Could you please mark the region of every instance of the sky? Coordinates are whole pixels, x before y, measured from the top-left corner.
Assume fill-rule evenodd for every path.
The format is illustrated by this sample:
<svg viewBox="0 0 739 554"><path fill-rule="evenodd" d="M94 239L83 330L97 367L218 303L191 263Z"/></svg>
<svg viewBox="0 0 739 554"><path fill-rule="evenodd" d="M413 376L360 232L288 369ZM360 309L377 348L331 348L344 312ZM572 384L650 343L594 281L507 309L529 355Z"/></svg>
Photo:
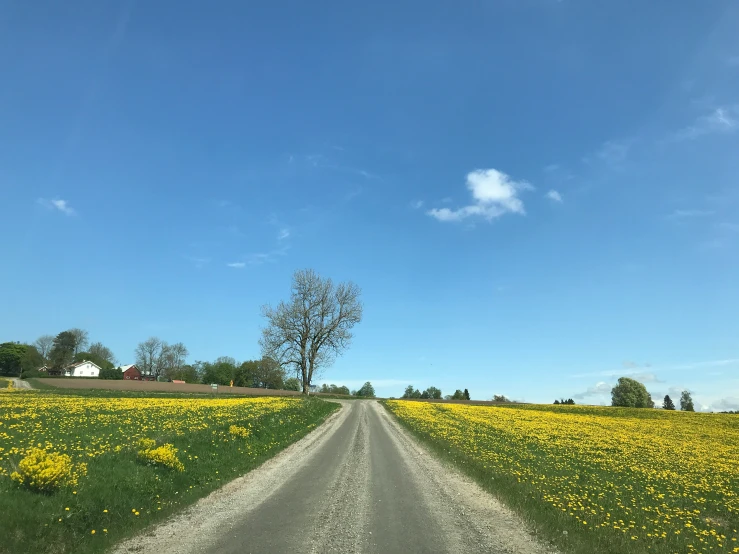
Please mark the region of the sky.
<svg viewBox="0 0 739 554"><path fill-rule="evenodd" d="M0 341L26 341L79 326L112 349L121 363L132 363L136 344L151 336L187 345L190 362L231 355L240 361L259 357L260 307L288 298L293 271L309 267L336 281L352 280L361 287L365 314L350 349L317 380L357 388L368 379L382 396L401 395L405 386L468 389L473 399L489 399L495 393L531 403L572 396L578 403L610 403L610 389L621 375L640 379L656 399L688 389L701 410L739 409L739 17L738 2L541 0L325 2L38 1L0 0L0 288Z"/></svg>

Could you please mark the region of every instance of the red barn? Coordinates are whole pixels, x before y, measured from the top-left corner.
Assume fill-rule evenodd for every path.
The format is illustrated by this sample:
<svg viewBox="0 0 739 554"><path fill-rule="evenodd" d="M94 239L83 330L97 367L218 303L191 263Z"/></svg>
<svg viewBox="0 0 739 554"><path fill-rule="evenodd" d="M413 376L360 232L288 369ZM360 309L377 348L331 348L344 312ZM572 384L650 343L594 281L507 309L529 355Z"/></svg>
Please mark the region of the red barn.
<svg viewBox="0 0 739 554"><path fill-rule="evenodd" d="M121 369L123 373L123 380L142 380L141 373L135 365L128 365L126 366L122 366Z"/></svg>

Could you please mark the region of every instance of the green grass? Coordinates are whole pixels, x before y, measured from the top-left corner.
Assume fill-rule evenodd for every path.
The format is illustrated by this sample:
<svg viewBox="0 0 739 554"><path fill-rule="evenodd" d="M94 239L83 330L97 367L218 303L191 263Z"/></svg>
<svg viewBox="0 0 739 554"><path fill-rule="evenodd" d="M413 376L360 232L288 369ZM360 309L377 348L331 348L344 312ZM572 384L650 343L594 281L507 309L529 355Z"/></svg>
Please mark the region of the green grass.
<svg viewBox="0 0 739 554"><path fill-rule="evenodd" d="M57 451L63 441L72 442L76 436L82 445L94 443L93 451L128 425L140 435L155 438L158 444L171 443L180 451L178 456L185 465L184 473L140 462L135 447L126 444L117 452L113 449L89 459L87 475L73 488L62 488L51 494L41 494L22 487L5 475L0 475L0 553L87 553L100 552L181 510L224 484L249 471L305 435L338 408L338 404L312 398L296 400L290 407L257 418L229 417L228 407L201 418L208 428L186 433L168 430L166 425L158 425L156 418L136 420L134 413L120 411L119 406L127 397L140 402L142 394L115 394L111 391L59 392L34 391L7 393L0 396L0 447L0 465L11 471L18 458L8 454L8 444L25 442L23 438L47 436L57 433L59 444L50 447ZM71 406L78 402L86 402L87 424L74 428L74 419L59 411L59 406ZM39 404L34 416L20 420L12 418L13 402L32 402ZM235 438L227 433L231 424L245 426L251 424L249 438ZM153 406L160 399L166 404L180 401L173 395L158 395L150 400ZM197 398L197 411L209 410L210 398ZM76 461L83 459L83 454L67 449ZM16 415L29 409L15 406ZM239 399L228 397L227 402ZM219 396L214 402L223 401Z"/></svg>

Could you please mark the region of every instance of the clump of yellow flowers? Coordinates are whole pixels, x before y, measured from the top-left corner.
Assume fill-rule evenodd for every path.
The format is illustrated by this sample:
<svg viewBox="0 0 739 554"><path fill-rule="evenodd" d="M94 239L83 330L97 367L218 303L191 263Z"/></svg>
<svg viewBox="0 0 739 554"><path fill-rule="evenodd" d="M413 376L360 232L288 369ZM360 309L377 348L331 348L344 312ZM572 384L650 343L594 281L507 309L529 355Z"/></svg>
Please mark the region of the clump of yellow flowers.
<svg viewBox="0 0 739 554"><path fill-rule="evenodd" d="M250 430L244 427L235 425L231 425L229 429L230 435L239 437L246 438L250 435Z"/></svg>
<svg viewBox="0 0 739 554"><path fill-rule="evenodd" d="M139 459L147 463L164 466L177 471L184 471L184 466L177 457L178 449L171 444L165 444L156 448L152 446L138 451L138 455Z"/></svg>
<svg viewBox="0 0 739 554"><path fill-rule="evenodd" d="M48 452L41 448L31 448L18 464L18 470L11 474L11 479L34 490L41 492L50 492L64 486L77 486L79 477L86 474L88 466L84 463L73 464L70 455Z"/></svg>

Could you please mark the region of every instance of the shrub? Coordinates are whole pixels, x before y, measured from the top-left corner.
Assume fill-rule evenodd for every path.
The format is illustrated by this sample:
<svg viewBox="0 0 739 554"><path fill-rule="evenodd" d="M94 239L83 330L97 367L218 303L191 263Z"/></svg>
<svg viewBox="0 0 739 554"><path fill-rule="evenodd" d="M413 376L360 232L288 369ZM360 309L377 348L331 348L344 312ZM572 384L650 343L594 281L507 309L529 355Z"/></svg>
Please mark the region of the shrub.
<svg viewBox="0 0 739 554"><path fill-rule="evenodd" d="M146 463L156 465L161 465L177 471L184 471L184 466L177 457L178 450L171 444L165 444L159 447L145 449L138 451L138 456L140 460Z"/></svg>
<svg viewBox="0 0 739 554"><path fill-rule="evenodd" d="M70 455L55 453L50 453L40 448L34 448L18 463L18 471L11 473L11 479L38 492L51 492L63 486L76 486L80 476L86 475L87 467L85 463L73 464Z"/></svg>

